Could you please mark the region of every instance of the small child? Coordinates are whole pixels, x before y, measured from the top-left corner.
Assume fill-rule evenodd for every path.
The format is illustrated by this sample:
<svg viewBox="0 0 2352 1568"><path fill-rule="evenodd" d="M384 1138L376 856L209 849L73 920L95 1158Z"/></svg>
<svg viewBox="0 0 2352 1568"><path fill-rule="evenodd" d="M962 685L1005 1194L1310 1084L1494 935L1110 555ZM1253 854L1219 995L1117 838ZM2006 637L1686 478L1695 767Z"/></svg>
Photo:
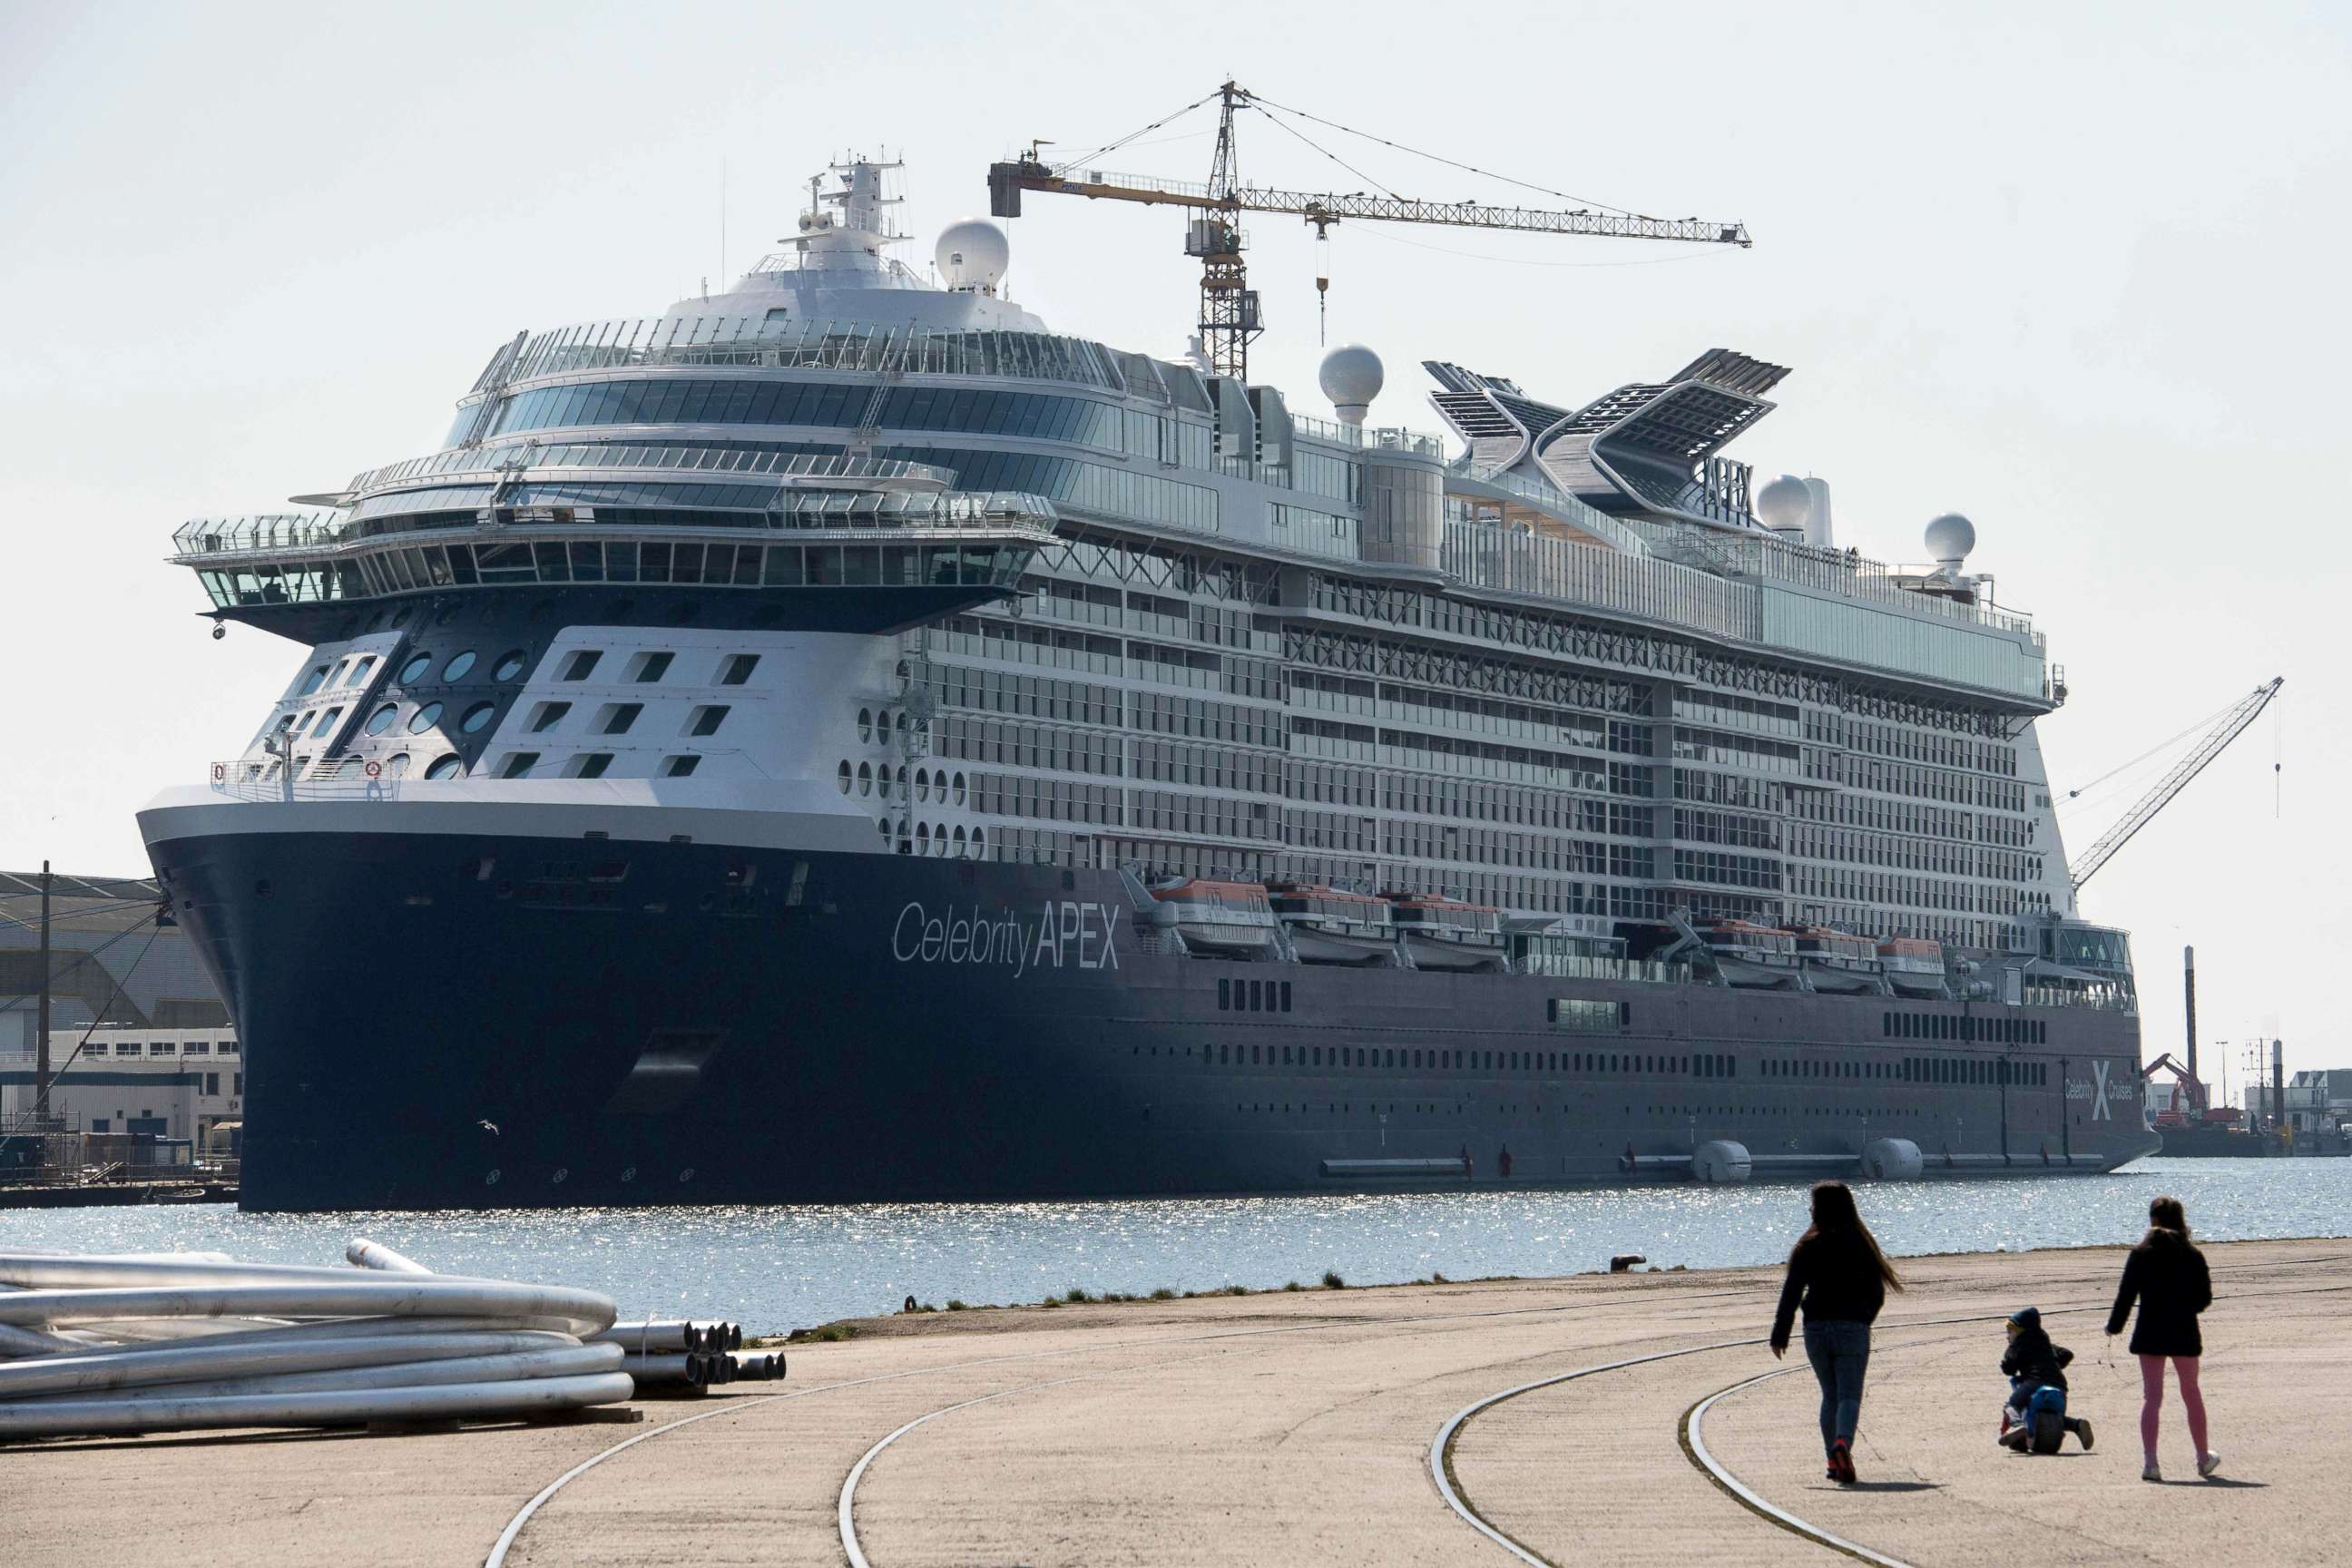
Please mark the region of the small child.
<svg viewBox="0 0 2352 1568"><path fill-rule="evenodd" d="M2063 1370L2074 1357L2070 1350L2054 1345L2041 1324L2038 1309L2029 1306L2011 1315L2005 1325L2010 1341L2000 1369L2011 1379L2010 1397L2003 1409L1998 1442L2019 1452L2026 1451L2033 1437L2033 1415L2046 1409L2059 1417L2060 1431L2051 1437L2049 1448L2036 1450L2053 1452L2064 1431L2074 1434L2085 1452L2092 1448L2095 1436L2089 1420L2064 1416L2064 1399L2067 1384Z"/></svg>

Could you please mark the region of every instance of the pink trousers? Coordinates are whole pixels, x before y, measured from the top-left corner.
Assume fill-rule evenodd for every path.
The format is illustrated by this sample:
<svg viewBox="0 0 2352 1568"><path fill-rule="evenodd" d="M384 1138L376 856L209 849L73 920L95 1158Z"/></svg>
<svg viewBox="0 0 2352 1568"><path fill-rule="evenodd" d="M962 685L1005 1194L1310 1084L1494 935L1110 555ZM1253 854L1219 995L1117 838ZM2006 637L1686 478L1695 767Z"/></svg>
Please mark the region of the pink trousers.
<svg viewBox="0 0 2352 1568"><path fill-rule="evenodd" d="M2149 1463L2156 1462L2166 1360L2171 1361L2179 1383L2180 1398L2196 1453L2200 1458L2209 1452L2207 1420L2199 1381L2200 1357L2141 1354L2138 1358L2142 1373L2143 1398L2139 1423L2144 1452Z"/></svg>

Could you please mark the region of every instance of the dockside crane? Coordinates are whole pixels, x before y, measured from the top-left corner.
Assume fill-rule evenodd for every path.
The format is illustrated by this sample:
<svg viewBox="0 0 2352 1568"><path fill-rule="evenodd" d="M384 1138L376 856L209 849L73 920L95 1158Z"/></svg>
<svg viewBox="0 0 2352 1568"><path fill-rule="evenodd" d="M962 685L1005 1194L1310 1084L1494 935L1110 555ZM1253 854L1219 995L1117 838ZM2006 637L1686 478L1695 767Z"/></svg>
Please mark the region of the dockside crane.
<svg viewBox="0 0 2352 1568"><path fill-rule="evenodd" d="M2085 883L2260 716L2284 682L2280 676L2261 686L2232 706L2180 761L2115 825L2093 845L2078 863L2069 868L2074 888L2078 894Z"/></svg>
<svg viewBox="0 0 2352 1568"><path fill-rule="evenodd" d="M1264 330L1257 294L1248 287L1239 216L1245 212L1299 217L1315 227L1319 240L1342 219L1397 222L1551 234L1654 239L1749 247L1752 243L1745 225L1689 218L1669 219L1590 207L1557 211L1462 202L1427 202L1388 193L1316 193L1256 186L1242 182L1237 169L1234 123L1237 108L1311 117L1272 103L1229 81L1178 114L1214 100L1220 103L1218 132L1208 183L1201 184L1079 168L1087 159L1049 166L1040 156L1044 142L1034 142L1022 160L992 163L988 175L992 216L1018 217L1024 191L1187 208L1185 250L1202 263L1199 334L1212 373L1246 382L1248 344ZM1139 131L1103 150L1108 153L1141 134Z"/></svg>

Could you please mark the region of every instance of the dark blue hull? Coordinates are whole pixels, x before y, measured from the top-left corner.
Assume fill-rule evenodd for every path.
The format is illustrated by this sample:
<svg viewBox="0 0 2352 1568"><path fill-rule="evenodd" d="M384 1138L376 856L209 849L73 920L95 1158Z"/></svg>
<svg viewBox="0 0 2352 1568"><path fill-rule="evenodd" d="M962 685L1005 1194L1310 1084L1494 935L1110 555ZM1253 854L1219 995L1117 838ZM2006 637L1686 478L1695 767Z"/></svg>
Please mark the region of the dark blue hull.
<svg viewBox="0 0 2352 1568"><path fill-rule="evenodd" d="M159 838L150 853L238 1020L248 1069L242 1203L254 1210L960 1199L1621 1180L1719 1138L1753 1149L1760 1175L1850 1171L1872 1138L1916 1142L1931 1174L2111 1167L2156 1146L2137 1108L2137 1023L2123 1014L1549 978L1223 962L1152 951L1115 873L928 858L511 836L268 832ZM1561 1027L1563 997L1622 1004L1601 1034ZM1906 1010L1955 1016L1950 1042L1891 1037ZM2047 1045L1997 1042L1990 1018L2041 1020ZM1388 1163L1413 1160L1467 1162L1447 1172Z"/></svg>

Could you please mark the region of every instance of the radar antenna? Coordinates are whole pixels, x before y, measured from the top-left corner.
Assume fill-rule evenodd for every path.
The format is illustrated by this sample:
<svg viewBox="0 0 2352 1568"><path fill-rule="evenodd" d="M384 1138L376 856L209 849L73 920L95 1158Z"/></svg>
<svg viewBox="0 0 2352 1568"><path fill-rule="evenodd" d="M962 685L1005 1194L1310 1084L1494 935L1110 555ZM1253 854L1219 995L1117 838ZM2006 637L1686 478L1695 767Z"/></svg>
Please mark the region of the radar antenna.
<svg viewBox="0 0 2352 1568"><path fill-rule="evenodd" d="M2073 886L2077 894L2086 882L2256 720L2283 685L2284 677L2277 677L2254 690L2233 706L2167 774L2113 826L2094 844L2077 865L2070 868Z"/></svg>
<svg viewBox="0 0 2352 1568"><path fill-rule="evenodd" d="M1238 172L1234 125L1236 109L1255 109L1273 119L1276 109L1327 126L1334 123L1260 98L1228 79L1217 91L1083 158L1048 166L1034 142L1024 158L990 165L991 216L1019 217L1024 190L1187 208L1186 252L1202 261L1200 333L1212 373L1246 382L1248 344L1264 330L1257 292L1248 288L1239 214L1249 212L1301 217L1322 239L1342 219L1404 222L1523 232L1656 239L1748 247L1753 243L1744 225L1691 218L1664 219L1620 210L1557 210L1417 200L1390 192L1313 193L1243 184ZM1209 179L1204 184L1108 173L1083 164L1213 100L1219 103L1219 124ZM1470 173L1488 173L1425 153L1418 154ZM1376 136L1368 138L1401 151L1414 151Z"/></svg>

